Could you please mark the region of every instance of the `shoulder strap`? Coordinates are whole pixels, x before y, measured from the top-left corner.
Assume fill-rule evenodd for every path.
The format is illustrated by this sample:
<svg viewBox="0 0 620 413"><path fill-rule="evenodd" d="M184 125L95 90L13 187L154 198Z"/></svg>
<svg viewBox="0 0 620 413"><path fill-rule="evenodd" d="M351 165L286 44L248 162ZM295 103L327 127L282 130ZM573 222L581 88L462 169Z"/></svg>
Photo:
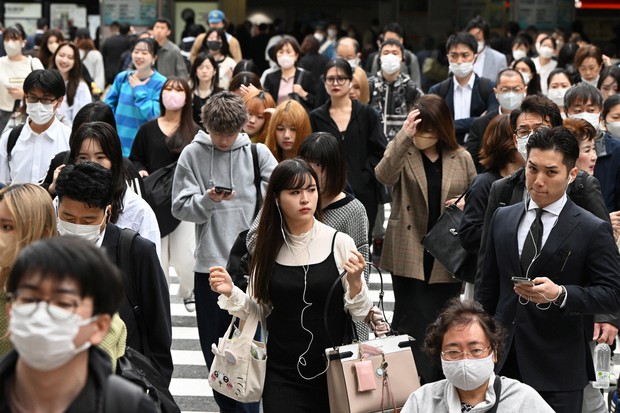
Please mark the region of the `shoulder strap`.
<svg viewBox="0 0 620 413"><path fill-rule="evenodd" d="M141 389L124 379L114 374L108 375L105 399L105 413L123 413L136 412L138 411L138 407L144 395Z"/></svg>
<svg viewBox="0 0 620 413"><path fill-rule="evenodd" d="M120 228L120 234L119 245L117 253L117 261L119 266L122 271L124 287L127 299L136 319L140 336L140 341L143 347L144 354L150 355L150 350L148 340L146 334L144 320L141 307L136 295L135 278L132 269L132 253L134 240L138 236L137 232L127 228Z"/></svg>
<svg viewBox="0 0 620 413"><path fill-rule="evenodd" d="M494 404L491 408L491 409L486 412L488 413L496 413L497 411L500 400L501 390L502 385L501 384L501 377L498 375L495 376L494 387L494 391L496 399Z"/></svg>
<svg viewBox="0 0 620 413"><path fill-rule="evenodd" d="M253 219L257 216L259 211L262 204L261 179L259 160L257 145L255 143L251 143L251 150L253 162L254 178L254 183L257 193L256 204Z"/></svg>
<svg viewBox="0 0 620 413"><path fill-rule="evenodd" d="M440 83L439 94L441 97L445 99L447 96L449 89L450 81L450 77L447 79L446 79Z"/></svg>
<svg viewBox="0 0 620 413"><path fill-rule="evenodd" d="M12 151L15 146L20 135L23 129L25 124L21 124L13 128L9 134L7 144L7 158L9 162L11 161L12 157Z"/></svg>

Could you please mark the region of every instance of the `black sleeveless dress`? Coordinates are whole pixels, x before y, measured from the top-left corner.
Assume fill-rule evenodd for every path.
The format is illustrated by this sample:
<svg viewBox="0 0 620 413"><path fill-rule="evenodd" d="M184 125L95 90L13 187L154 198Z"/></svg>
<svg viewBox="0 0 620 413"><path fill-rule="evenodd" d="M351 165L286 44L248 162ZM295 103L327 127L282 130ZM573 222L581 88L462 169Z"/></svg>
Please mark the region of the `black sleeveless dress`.
<svg viewBox="0 0 620 413"><path fill-rule="evenodd" d="M330 256L320 263L309 265L306 277L305 300L312 305L304 304L304 266L287 266L276 263L269 283L269 291L273 309L267 320L267 328L269 332L267 347L267 370L263 395L263 409L265 413L329 412L329 404L325 371L327 365L323 356L325 348L332 346L324 327L323 314L329 289L339 275L333 251L336 234L334 234ZM340 283L329 304L329 317L328 322L330 333L336 343L341 344L344 335L346 318L344 307L344 290ZM305 365L299 362L299 358L305 351ZM312 334L301 327L302 312L303 310L303 324ZM308 380L301 377L299 371L305 378L313 378Z"/></svg>

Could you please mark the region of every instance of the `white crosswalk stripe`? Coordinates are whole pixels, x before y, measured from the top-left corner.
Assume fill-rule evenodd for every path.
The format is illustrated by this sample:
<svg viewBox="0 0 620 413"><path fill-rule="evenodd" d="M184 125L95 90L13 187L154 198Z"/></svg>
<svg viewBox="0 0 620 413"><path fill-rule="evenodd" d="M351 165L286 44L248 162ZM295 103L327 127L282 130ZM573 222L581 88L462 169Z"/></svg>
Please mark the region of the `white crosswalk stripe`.
<svg viewBox="0 0 620 413"><path fill-rule="evenodd" d="M208 373L200 346L195 314L187 311L181 299L176 295L178 291L178 280L173 271L171 270L170 298L171 302L172 330L173 341L172 346L172 355L174 366L174 372L170 387L171 392L183 412L200 413L217 412L218 408L213 398L213 393L207 382ZM392 317L394 299L390 275L383 272L385 293L384 300L387 319L391 321ZM380 279L374 268L370 276L370 295L374 302L378 303Z"/></svg>

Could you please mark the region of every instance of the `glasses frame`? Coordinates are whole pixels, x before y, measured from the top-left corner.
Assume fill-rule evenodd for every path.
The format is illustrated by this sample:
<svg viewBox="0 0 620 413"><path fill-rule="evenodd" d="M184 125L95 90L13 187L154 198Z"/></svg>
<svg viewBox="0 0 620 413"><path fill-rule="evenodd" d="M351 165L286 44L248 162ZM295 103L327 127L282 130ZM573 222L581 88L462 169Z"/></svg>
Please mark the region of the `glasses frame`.
<svg viewBox="0 0 620 413"><path fill-rule="evenodd" d="M550 128L551 127L546 125L542 125L534 129L527 129L527 133L523 134L524 133L520 133L520 131L524 132L524 129L518 129L514 131L514 135L518 138L524 138L530 134L538 131L544 129Z"/></svg>
<svg viewBox="0 0 620 413"><path fill-rule="evenodd" d="M467 358L479 359L487 356L489 351L489 350L493 348L492 344L489 344L489 346L483 349L475 348L470 351L450 350L445 351L441 351L440 353L443 359L447 361L454 361L463 360L466 355L472 356ZM450 352L458 355L458 358L447 358L446 355ZM479 349L483 352L477 357L470 352L474 351L478 351Z"/></svg>
<svg viewBox="0 0 620 413"><path fill-rule="evenodd" d="M339 76L335 77L325 77L324 82L328 85L333 86L335 85L340 86L344 85L347 81L351 81L351 78L342 76Z"/></svg>
<svg viewBox="0 0 620 413"><path fill-rule="evenodd" d="M68 321L73 315L77 313L77 309L80 307L81 301L77 300L74 302L71 310L50 303L56 298L55 296L45 299L38 298L29 303L19 303L19 293L7 293L7 299L11 304L11 310L25 316L30 316L36 312L42 302L46 303L46 311L51 318L57 321ZM52 306L65 311L67 313L66 317L58 317L58 314L49 310ZM20 311L20 307L34 302L36 304L31 312Z"/></svg>
<svg viewBox="0 0 620 413"><path fill-rule="evenodd" d="M24 95L24 100L28 103L32 104L37 103L48 104L52 104L57 101L58 101L59 98L42 97L38 97L30 95Z"/></svg>

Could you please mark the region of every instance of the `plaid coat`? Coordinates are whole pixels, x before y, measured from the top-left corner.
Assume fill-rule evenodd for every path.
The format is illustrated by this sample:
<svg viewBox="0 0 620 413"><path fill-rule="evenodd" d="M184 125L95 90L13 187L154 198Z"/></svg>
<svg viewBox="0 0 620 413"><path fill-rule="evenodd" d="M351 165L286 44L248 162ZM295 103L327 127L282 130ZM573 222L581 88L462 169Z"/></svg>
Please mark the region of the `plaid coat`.
<svg viewBox="0 0 620 413"><path fill-rule="evenodd" d="M393 200L382 252L381 267L397 275L424 280L422 239L426 234L428 215L428 195L427 182L421 152L413 144L412 140L401 131L388 146L382 159L375 169L377 179L384 184L393 186ZM469 153L462 148L455 151L443 151L442 155L441 214L444 210L443 201L456 197L465 191L476 174L475 166ZM456 281L441 264L435 261L429 283L443 283Z"/></svg>

